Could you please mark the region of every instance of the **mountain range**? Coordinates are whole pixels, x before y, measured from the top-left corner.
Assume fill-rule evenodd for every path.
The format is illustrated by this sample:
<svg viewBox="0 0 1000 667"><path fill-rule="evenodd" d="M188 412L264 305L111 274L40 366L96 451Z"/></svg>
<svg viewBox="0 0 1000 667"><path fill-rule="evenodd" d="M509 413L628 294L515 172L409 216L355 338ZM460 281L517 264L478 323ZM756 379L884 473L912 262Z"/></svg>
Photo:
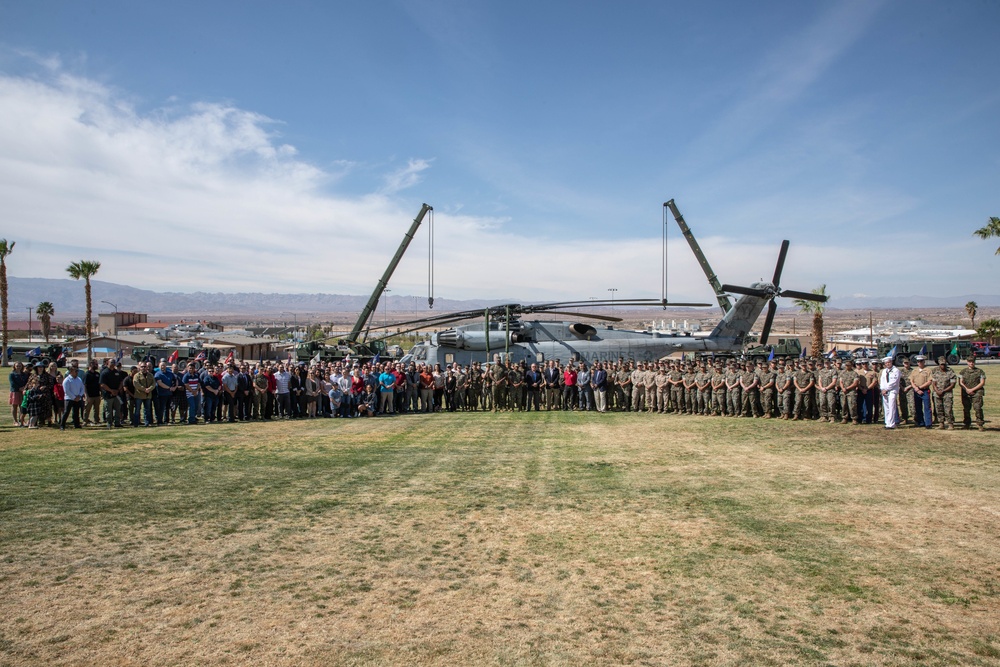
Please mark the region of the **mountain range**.
<svg viewBox="0 0 1000 667"><path fill-rule="evenodd" d="M229 316L359 312L367 302L369 296L320 293L285 294L250 292L231 293L215 292L159 292L96 280L92 280L92 298L95 312L110 312L113 308L101 302L106 301L116 305L119 311L147 313L151 315ZM83 282L66 279L53 279L9 277L9 319L18 320L41 301L53 303L57 320L82 315L85 310ZM831 298L829 309L855 310L862 309L963 308L968 301L975 301L979 308L1000 307L1000 295L985 295L978 294L947 297L903 296L872 296L862 295ZM408 295L390 295L386 303L380 303L379 308L397 312L428 312L426 298ZM502 301L496 300L467 300L435 299L434 312L482 308Z"/></svg>

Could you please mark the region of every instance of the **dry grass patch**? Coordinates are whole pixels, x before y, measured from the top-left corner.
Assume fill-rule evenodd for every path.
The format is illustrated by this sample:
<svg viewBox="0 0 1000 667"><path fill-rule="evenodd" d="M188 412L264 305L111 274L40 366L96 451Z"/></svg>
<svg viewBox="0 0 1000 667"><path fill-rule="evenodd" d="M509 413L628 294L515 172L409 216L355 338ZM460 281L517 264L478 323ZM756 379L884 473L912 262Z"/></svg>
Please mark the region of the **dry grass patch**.
<svg viewBox="0 0 1000 667"><path fill-rule="evenodd" d="M663 416L545 414L457 415L60 434L44 430L0 445L0 665L265 664L269 665L482 664L728 664L987 665L1000 663L998 462L995 432L885 432L878 428Z"/></svg>

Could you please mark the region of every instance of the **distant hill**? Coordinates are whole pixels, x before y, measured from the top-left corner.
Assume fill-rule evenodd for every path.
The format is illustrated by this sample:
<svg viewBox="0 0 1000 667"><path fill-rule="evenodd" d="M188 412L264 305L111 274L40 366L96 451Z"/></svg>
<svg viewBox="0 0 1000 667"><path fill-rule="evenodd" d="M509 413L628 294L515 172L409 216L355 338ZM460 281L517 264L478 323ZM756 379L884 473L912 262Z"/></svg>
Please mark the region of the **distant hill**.
<svg viewBox="0 0 1000 667"><path fill-rule="evenodd" d="M277 315L281 313L352 313L360 311L367 302L368 295L349 295L317 293L282 294L276 293L158 292L96 280L92 282L95 312L110 312L111 308L100 301L116 303L119 311L141 312L156 315L226 316L253 315ZM52 301L58 319L82 316L85 310L83 284L69 279L53 279L9 277L9 317L13 319L24 318L28 306L33 308L41 301ZM980 308L1000 307L1000 295L965 295L950 297L877 297L873 296L833 297L828 306L834 309L962 308L969 301L976 301ZM390 294L387 305L390 312L427 312L426 297ZM501 302L497 300L467 300L435 299L434 312L481 308Z"/></svg>
<svg viewBox="0 0 1000 667"><path fill-rule="evenodd" d="M96 280L91 280L94 312L112 312L112 308L100 302L106 300L117 305L119 311L155 314L213 315L218 316L253 314L357 312L364 308L369 296L316 293L306 294L197 292L193 293L158 292ZM76 280L8 277L9 291L9 316L13 319L26 317L28 307L34 308L40 301L51 301L58 318L84 315L85 305L83 282ZM387 306L389 311L427 311L426 297L389 294ZM497 301L435 299L434 312L479 308L492 304Z"/></svg>

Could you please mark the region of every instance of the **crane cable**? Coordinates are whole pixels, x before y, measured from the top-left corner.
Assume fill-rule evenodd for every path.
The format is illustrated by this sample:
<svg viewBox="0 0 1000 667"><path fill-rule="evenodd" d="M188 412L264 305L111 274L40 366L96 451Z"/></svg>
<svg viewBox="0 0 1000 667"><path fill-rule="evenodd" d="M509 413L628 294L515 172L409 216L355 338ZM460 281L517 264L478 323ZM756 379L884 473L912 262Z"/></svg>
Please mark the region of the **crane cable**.
<svg viewBox="0 0 1000 667"><path fill-rule="evenodd" d="M434 213L432 208L428 213L428 237L429 241L428 246L428 303L429 309L433 309L434 297Z"/></svg>
<svg viewBox="0 0 1000 667"><path fill-rule="evenodd" d="M668 264L668 214L667 205L664 203L663 212L662 247L662 299L664 310L666 309L667 296Z"/></svg>

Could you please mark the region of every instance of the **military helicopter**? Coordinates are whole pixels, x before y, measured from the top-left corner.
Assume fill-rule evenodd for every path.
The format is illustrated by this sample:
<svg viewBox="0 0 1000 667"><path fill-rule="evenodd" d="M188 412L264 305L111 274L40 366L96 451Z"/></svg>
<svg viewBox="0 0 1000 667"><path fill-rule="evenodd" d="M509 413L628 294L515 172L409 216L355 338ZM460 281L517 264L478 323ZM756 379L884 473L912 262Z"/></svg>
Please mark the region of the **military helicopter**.
<svg viewBox="0 0 1000 667"><path fill-rule="evenodd" d="M576 318L620 323L621 318L605 315L566 311L571 308L608 306L627 307L705 307L707 303L670 303L663 299L631 299L608 301L568 301L534 305L504 304L480 310L461 311L396 323L389 326L400 328L400 333L481 318L480 322L463 324L440 331L411 348L401 361L434 364L489 362L497 355L513 362L578 361L654 361L675 352L728 353L741 350L747 335L766 305L768 310L761 336L762 344L766 343L777 307L774 299L783 297L825 302L827 297L810 293L781 289L779 283L789 244L787 240L782 242L772 281L755 283L749 286L718 285L725 298L724 317L709 334L645 332L617 329L611 324L594 325L579 321L547 321L537 316L566 315ZM726 293L740 294L740 298L730 308Z"/></svg>

